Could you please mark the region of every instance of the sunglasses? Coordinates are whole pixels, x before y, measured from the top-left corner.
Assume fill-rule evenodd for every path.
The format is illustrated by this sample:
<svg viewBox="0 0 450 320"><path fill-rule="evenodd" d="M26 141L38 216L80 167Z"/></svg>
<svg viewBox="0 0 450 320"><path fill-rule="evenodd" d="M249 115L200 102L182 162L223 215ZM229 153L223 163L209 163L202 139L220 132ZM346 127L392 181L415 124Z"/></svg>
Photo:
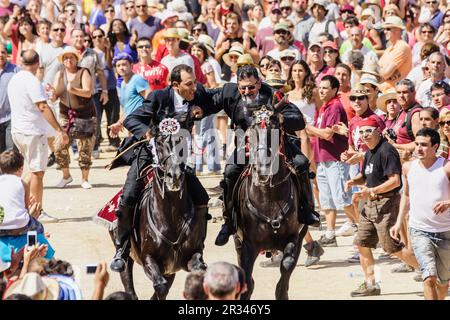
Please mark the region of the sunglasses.
<svg viewBox="0 0 450 320"><path fill-rule="evenodd" d="M354 96L350 96L349 98L351 102L352 101L353 102L358 100L360 101L364 101L362 100L366 99L366 96L356 96L358 97Z"/></svg>
<svg viewBox="0 0 450 320"><path fill-rule="evenodd" d="M88 39L84 39L84 42L91 42L91 39L87 38Z"/></svg>
<svg viewBox="0 0 450 320"><path fill-rule="evenodd" d="M93 35L92 38L93 39L99 39L103 38L103 35L101 34L97 35Z"/></svg>
<svg viewBox="0 0 450 320"><path fill-rule="evenodd" d="M439 124L440 126L444 127L445 125L450 126L450 120L446 120L448 121L440 121Z"/></svg>
<svg viewBox="0 0 450 320"><path fill-rule="evenodd" d="M134 7L139 8L145 8L148 6L146 5L137 5Z"/></svg>
<svg viewBox="0 0 450 320"><path fill-rule="evenodd" d="M425 3L430 4L437 4L437 1L428 1Z"/></svg>
<svg viewBox="0 0 450 320"><path fill-rule="evenodd" d="M423 34L433 34L433 31L429 30L431 31L424 30L420 32Z"/></svg>
<svg viewBox="0 0 450 320"><path fill-rule="evenodd" d="M368 135L372 134L375 130L375 128L368 128L370 129L360 130L359 129L359 133L361 136Z"/></svg>
<svg viewBox="0 0 450 320"><path fill-rule="evenodd" d="M353 11L349 10L344 10L339 12L342 14L347 13L353 13Z"/></svg>
<svg viewBox="0 0 450 320"><path fill-rule="evenodd" d="M139 49L144 49L142 48L150 49L151 47L151 45L140 45L136 47Z"/></svg>
<svg viewBox="0 0 450 320"><path fill-rule="evenodd" d="M250 92L251 91L256 89L256 85L249 85L245 86L239 86L239 88L240 90L245 91L247 88Z"/></svg>
<svg viewBox="0 0 450 320"><path fill-rule="evenodd" d="M268 3L269 5L276 4L279 2L277 1L269 1Z"/></svg>
<svg viewBox="0 0 450 320"><path fill-rule="evenodd" d="M295 60L295 57L285 56L287 57L281 57L281 60L284 61L291 61Z"/></svg>
<svg viewBox="0 0 450 320"><path fill-rule="evenodd" d="M269 67L269 63L265 64L260 65L260 68L267 69Z"/></svg>
<svg viewBox="0 0 450 320"><path fill-rule="evenodd" d="M326 54L331 54L337 52L335 50L331 49L325 49L324 52Z"/></svg>
<svg viewBox="0 0 450 320"><path fill-rule="evenodd" d="M57 29L52 29L52 31L56 32L61 31L59 32L64 32L67 30L64 28L55 28Z"/></svg>
<svg viewBox="0 0 450 320"><path fill-rule="evenodd" d="M289 11L293 9L290 7L282 7L281 10L284 11Z"/></svg>
<svg viewBox="0 0 450 320"><path fill-rule="evenodd" d="M113 9L108 9L104 11L106 12L104 13L112 12L113 13L116 11Z"/></svg>
<svg viewBox="0 0 450 320"><path fill-rule="evenodd" d="M290 32L283 30L279 30L275 32L275 34L284 35L290 34L288 33Z"/></svg>
<svg viewBox="0 0 450 320"><path fill-rule="evenodd" d="M203 29L193 29L194 34L195 33L204 31ZM207 31L205 31L205 32L206 32Z"/></svg>

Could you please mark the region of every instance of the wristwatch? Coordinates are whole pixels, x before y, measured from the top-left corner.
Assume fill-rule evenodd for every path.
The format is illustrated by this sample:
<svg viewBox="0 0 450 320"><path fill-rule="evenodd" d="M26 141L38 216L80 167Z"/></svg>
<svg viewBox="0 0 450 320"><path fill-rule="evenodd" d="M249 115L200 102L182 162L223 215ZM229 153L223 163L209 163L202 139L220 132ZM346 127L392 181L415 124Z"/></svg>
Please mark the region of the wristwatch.
<svg viewBox="0 0 450 320"><path fill-rule="evenodd" d="M374 188L369 188L370 193L370 197L374 198L376 195L373 189Z"/></svg>

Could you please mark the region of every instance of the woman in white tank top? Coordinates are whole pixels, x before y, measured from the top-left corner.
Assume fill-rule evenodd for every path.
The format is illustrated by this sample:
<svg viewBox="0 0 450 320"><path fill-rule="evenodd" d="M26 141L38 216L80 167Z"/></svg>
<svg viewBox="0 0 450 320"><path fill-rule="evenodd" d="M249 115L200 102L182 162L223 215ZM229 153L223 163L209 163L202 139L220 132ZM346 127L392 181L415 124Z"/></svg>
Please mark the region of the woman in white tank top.
<svg viewBox="0 0 450 320"><path fill-rule="evenodd" d="M307 63L303 60L298 60L291 66L288 77L288 83L293 89L287 93L289 101L297 106L304 116L307 123L313 123L319 100L314 80L312 77L312 73Z"/></svg>

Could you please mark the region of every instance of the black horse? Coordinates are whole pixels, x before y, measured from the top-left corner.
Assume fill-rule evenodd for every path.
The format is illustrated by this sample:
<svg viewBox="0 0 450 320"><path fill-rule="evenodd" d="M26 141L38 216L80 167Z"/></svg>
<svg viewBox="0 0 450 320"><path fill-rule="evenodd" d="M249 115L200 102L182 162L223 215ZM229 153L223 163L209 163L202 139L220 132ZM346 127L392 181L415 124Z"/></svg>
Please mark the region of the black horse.
<svg viewBox="0 0 450 320"><path fill-rule="evenodd" d="M181 159L186 149L178 147L186 141L182 135L156 133L154 146L156 150L157 164L142 169L141 179L146 179L150 176L141 197L140 203L136 208L135 218L131 243L131 254L125 271L120 274L125 290L137 298L133 282L133 269L134 261L143 266L145 273L151 280L155 291L151 299L165 300L174 280L176 272L182 269L186 271L206 269L203 259L204 240L206 236L206 216L198 213L186 189L186 173Z"/></svg>
<svg viewBox="0 0 450 320"><path fill-rule="evenodd" d="M299 187L294 176L296 170L287 162L282 126L282 116L274 113L272 109L268 109L264 106L258 111L254 112L254 116L248 131L250 157L250 164L240 177L235 189L235 204L237 219L237 232L234 237L239 265L245 270L248 289L241 299L250 299L254 286L252 274L255 261L259 253L263 250L279 250L283 252L283 256L280 268L281 276L276 288L275 299L288 299L289 279L296 265L299 256L303 238L307 231L307 226L299 223L298 219L299 201Z"/></svg>

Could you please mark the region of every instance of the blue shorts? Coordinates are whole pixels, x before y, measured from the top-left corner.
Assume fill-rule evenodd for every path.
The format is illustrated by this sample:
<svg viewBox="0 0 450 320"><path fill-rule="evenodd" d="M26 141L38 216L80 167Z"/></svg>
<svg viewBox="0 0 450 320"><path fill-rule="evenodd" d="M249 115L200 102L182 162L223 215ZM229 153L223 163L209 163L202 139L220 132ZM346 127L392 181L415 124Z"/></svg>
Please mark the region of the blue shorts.
<svg viewBox="0 0 450 320"><path fill-rule="evenodd" d="M412 247L417 260L419 264L423 280L431 276L436 276L441 284L446 284L450 279L450 231L436 233L419 230L410 227L410 235Z"/></svg>
<svg viewBox="0 0 450 320"><path fill-rule="evenodd" d="M344 192L344 186L346 181L349 180L349 165L339 161L331 161L329 162L321 162L317 164L317 180L319 191L320 206L322 210L340 210L352 204L351 196L351 192Z"/></svg>

